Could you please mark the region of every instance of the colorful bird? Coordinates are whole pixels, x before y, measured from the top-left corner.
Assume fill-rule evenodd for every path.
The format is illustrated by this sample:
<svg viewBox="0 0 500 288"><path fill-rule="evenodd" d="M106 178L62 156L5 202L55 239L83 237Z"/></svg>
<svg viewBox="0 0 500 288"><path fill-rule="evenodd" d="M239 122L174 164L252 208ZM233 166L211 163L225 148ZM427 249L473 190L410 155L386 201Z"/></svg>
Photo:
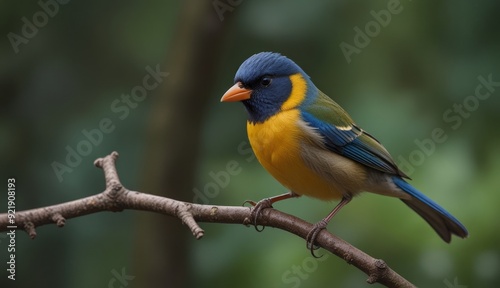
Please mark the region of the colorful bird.
<svg viewBox="0 0 500 288"><path fill-rule="evenodd" d="M262 210L269 207L277 201L305 195L323 200L341 199L337 206L323 219L314 225L307 237L307 246L313 252L315 239L320 231L325 228L333 216L355 196L364 191L399 198L428 222L444 241L450 242L452 233L464 239L468 235L468 231L455 217L405 181L408 176L398 168L388 151L372 136L356 125L344 109L315 86L308 75L293 61L277 53L263 52L252 56L242 63L235 75L234 84L222 97L221 102L242 101L248 113L247 130L249 141L258 160L280 183L289 189L289 193L264 199L256 203L252 213L256 220Z"/></svg>

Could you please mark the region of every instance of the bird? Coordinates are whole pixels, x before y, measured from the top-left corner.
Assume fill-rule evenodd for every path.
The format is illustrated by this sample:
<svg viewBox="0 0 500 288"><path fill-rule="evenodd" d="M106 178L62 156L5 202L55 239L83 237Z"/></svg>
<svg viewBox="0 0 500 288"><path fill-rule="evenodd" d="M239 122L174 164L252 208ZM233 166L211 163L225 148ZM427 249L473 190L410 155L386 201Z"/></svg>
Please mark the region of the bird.
<svg viewBox="0 0 500 288"><path fill-rule="evenodd" d="M306 244L314 257L315 241L321 231L326 228L329 222L345 205L362 192L369 192L398 198L424 219L446 243L450 243L452 234L465 239L469 233L463 224L443 208L407 182L411 178L400 170L389 153L379 141L357 125L345 110L331 98L316 87L309 76L292 60L276 52L261 52L251 56L241 64L234 77L234 85L223 94L220 102L242 102L248 114L247 125L247 135L254 154L262 166L279 182L288 189L288 193L263 199L259 202L249 201L253 206L254 223L257 228L257 218L263 209L271 208L275 202L304 195L326 201L341 200L325 218L315 224L306 237Z"/></svg>

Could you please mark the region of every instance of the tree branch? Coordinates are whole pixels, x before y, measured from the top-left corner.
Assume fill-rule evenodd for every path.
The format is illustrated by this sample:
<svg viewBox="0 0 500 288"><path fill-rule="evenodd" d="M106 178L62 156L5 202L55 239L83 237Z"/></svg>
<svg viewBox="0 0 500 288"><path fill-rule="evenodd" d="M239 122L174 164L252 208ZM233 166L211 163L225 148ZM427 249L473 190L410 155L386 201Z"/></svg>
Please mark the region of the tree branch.
<svg viewBox="0 0 500 288"><path fill-rule="evenodd" d="M96 195L64 203L36 209L15 212L15 223L9 223L8 213L0 214L0 232L12 230L12 225L27 232L31 239L36 237L36 227L48 224L55 224L60 227L64 226L67 219L78 217L103 211L109 211L118 212L126 209L147 211L159 213L179 218L191 231L197 239L203 238L204 232L197 222L229 223L250 225L251 209L246 207L203 205L179 201L164 197L128 190L121 184L116 169L115 162L118 156L116 151L105 157L97 159L93 164L103 169L106 182L106 190ZM367 282L371 284L377 282L388 287L415 287L414 285L391 269L383 260L374 258L327 231L323 229L316 239L316 243L320 246L358 268L369 276ZM307 222L294 216L272 209L265 209L259 218L256 224L273 227L287 231L305 239L309 231L313 228L313 224Z"/></svg>

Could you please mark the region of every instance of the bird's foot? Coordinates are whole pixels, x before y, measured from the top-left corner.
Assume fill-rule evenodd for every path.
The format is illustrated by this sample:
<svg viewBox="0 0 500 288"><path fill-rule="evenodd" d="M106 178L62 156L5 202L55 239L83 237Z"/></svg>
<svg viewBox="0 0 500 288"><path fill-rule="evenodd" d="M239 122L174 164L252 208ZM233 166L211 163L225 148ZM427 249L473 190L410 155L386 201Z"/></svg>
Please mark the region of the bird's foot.
<svg viewBox="0 0 500 288"><path fill-rule="evenodd" d="M324 219L318 222L319 223L314 224L313 228L308 234L306 238L306 245L307 249L309 249L313 257L318 258L323 257L321 256L316 256L314 252L315 250L319 249L319 246L315 245L316 239L320 232L324 229L326 229L328 222Z"/></svg>
<svg viewBox="0 0 500 288"><path fill-rule="evenodd" d="M257 224L257 220L260 215L264 209L269 208L273 208L271 199L269 198L265 198L257 202L251 200L247 200L242 204L244 205L248 203L249 204L253 206L253 208L251 214L252 221L256 230L260 232L264 230L265 226L260 226L263 228L259 228L259 225Z"/></svg>

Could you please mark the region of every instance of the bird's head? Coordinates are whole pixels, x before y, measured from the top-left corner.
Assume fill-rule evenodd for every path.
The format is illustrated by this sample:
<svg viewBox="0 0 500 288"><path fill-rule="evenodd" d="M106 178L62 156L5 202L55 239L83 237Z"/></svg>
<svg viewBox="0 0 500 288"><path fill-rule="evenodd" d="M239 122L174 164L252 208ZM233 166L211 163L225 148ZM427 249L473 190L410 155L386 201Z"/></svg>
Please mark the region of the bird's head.
<svg viewBox="0 0 500 288"><path fill-rule="evenodd" d="M263 122L272 116L281 111L295 108L304 102L315 88L306 73L296 64L288 58L277 53L269 52L261 52L250 57L242 63L235 75L234 84L221 98L221 102L230 102L241 101L245 106L249 115L249 121L253 123Z"/></svg>

